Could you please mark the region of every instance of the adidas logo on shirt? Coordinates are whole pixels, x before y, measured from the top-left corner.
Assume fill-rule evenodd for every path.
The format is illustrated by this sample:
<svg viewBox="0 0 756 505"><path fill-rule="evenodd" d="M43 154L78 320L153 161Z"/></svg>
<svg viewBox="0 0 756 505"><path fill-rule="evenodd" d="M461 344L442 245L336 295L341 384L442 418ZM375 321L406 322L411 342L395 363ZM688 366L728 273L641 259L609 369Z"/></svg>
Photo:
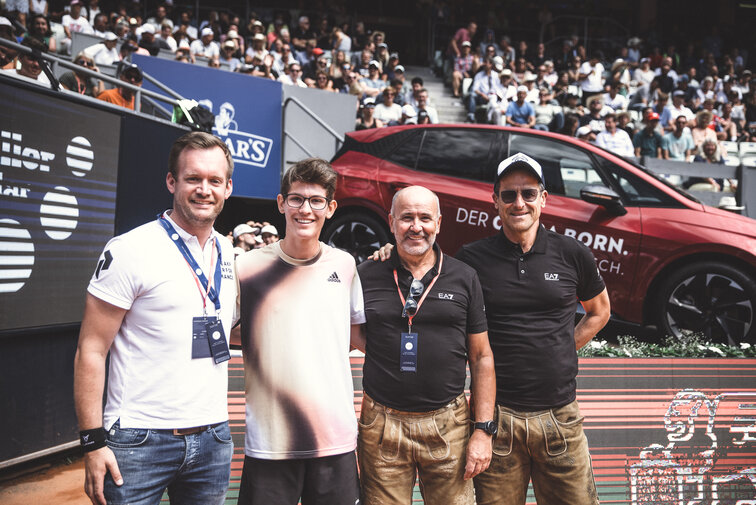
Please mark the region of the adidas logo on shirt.
<svg viewBox="0 0 756 505"><path fill-rule="evenodd" d="M341 282L336 272L334 272L328 277L327 281L330 282L334 282L339 283Z"/></svg>

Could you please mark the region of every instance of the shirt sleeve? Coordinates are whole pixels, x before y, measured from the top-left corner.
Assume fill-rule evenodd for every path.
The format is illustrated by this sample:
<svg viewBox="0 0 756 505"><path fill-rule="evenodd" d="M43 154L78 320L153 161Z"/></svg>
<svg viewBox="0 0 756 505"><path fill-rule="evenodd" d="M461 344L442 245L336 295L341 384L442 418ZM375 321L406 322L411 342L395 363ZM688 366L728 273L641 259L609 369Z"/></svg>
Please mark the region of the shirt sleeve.
<svg viewBox="0 0 756 505"><path fill-rule="evenodd" d="M579 242L577 244L576 256L578 276L578 282L577 293L579 300L583 301L592 299L599 294L605 289L605 284L596 264L595 259L589 249L583 243Z"/></svg>
<svg viewBox="0 0 756 505"><path fill-rule="evenodd" d="M130 309L140 290L139 271L139 258L136 258L133 250L127 250L121 237L117 237L110 240L99 257L95 271L90 281L87 291L93 296L106 302L126 310Z"/></svg>
<svg viewBox="0 0 756 505"><path fill-rule="evenodd" d="M354 275L352 280L350 296L350 324L362 324L366 322L366 318L365 314L363 292L359 275L356 266L355 267Z"/></svg>
<svg viewBox="0 0 756 505"><path fill-rule="evenodd" d="M467 317L467 334L481 333L488 330L487 321L485 311L485 307L481 285L477 273L473 273L470 285L470 300Z"/></svg>

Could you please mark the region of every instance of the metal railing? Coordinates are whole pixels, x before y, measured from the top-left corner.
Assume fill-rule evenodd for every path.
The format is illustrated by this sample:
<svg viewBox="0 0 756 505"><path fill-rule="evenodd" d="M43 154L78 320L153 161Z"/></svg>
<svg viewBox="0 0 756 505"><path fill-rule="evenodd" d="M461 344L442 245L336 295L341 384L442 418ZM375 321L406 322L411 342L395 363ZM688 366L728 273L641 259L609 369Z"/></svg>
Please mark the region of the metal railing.
<svg viewBox="0 0 756 505"><path fill-rule="evenodd" d="M286 119L286 110L290 102L295 104L304 112L320 125L327 132L336 140L335 150L337 151L344 142L344 136L336 131L303 103L302 101L295 97L289 97L284 100L282 107L282 130L283 136L291 139L309 158L315 155L295 137L287 132L285 123Z"/></svg>
<svg viewBox="0 0 756 505"><path fill-rule="evenodd" d="M705 178L709 177L717 179L738 179L738 187L735 194L737 203L736 209L724 207L752 218L756 218L756 168L742 165L732 166L699 162L685 162L646 157L641 157L638 162L656 174L674 175ZM720 198L728 194L711 191L688 191L691 195L699 199L703 204L718 207Z"/></svg>
<svg viewBox="0 0 756 505"><path fill-rule="evenodd" d="M183 97L147 74L143 73L145 79L163 91L171 95L170 97L148 90L143 89L139 86L133 85L118 78L109 76L100 72L96 72L51 54L34 51L28 47L0 37L0 45L9 47L25 54L31 54L37 58L44 60L52 74L57 65L109 83L118 87L128 88L134 92L135 100L135 111L139 112L141 108L141 102L143 97L157 109L169 117L173 116L171 112L157 103L157 101L167 103L173 107L177 106L177 100L183 99ZM56 91L61 91L56 86L57 80L51 83L50 88Z"/></svg>

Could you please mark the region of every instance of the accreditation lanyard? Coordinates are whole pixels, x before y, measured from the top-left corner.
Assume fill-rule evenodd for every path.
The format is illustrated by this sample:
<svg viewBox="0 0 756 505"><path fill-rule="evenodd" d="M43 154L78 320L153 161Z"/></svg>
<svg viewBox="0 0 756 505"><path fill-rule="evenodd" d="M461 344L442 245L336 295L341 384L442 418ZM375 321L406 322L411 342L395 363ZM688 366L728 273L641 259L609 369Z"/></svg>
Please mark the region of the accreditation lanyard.
<svg viewBox="0 0 756 505"><path fill-rule="evenodd" d="M438 272L424 291L420 299L417 303L417 309L414 315L407 315L408 319L408 333L412 333L412 321L419 311L422 304L440 275L443 263L443 253L439 252L440 255ZM406 301L399 287L397 270L393 269L393 274L398 293L403 307L405 306Z"/></svg>
<svg viewBox="0 0 756 505"><path fill-rule="evenodd" d="M222 263L221 249L217 237L214 237L213 244L213 253L211 259L210 271L213 272L213 263L215 260L215 267L213 275L214 286L210 283L183 240L168 220L162 214L158 216L158 221L181 253L190 269L202 297L203 303L203 311L207 316L206 305L206 301L208 297L215 305L216 313L220 313L220 303L219 294L221 287L221 261ZM218 253L216 262L214 252L217 248Z"/></svg>

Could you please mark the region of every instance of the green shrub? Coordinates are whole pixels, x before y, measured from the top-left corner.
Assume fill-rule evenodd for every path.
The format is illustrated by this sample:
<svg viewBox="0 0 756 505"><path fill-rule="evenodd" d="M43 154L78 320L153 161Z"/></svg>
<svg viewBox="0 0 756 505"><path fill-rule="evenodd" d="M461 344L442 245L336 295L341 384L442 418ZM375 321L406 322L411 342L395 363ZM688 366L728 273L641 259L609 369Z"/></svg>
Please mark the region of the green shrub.
<svg viewBox="0 0 756 505"><path fill-rule="evenodd" d="M605 357L638 358L647 357L724 358L751 358L756 357L756 346L744 342L737 347L707 341L703 334L690 334L679 338L667 336L661 344L641 342L634 337L629 335L617 337L618 344L610 344L603 340L594 339L577 352L579 357Z"/></svg>

